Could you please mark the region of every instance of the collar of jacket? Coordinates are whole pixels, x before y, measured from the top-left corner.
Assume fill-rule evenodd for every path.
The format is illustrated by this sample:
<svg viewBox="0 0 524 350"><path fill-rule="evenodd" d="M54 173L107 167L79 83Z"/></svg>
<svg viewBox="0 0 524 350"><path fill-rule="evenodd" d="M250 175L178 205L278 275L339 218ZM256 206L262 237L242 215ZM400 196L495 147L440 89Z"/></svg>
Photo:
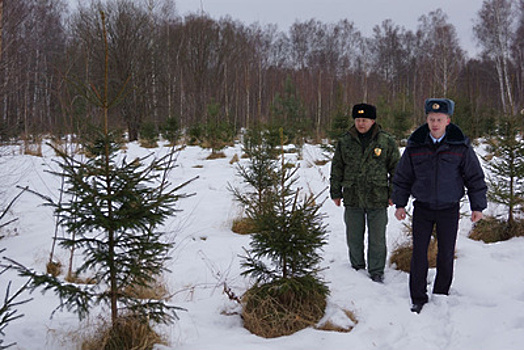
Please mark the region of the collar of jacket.
<svg viewBox="0 0 524 350"><path fill-rule="evenodd" d="M381 126L379 124L375 123L370 130L372 131L371 138L371 140L375 139L378 134L381 130ZM354 125L349 129L348 133L350 134L350 135L358 140L359 136L358 138L359 133Z"/></svg>
<svg viewBox="0 0 524 350"><path fill-rule="evenodd" d="M446 135L442 142L454 145L469 145L469 140L458 126L452 123L450 123L446 128ZM429 136L430 132L428 124L426 123L415 130L409 138L408 141L408 146L412 146L412 147L430 144L433 142Z"/></svg>

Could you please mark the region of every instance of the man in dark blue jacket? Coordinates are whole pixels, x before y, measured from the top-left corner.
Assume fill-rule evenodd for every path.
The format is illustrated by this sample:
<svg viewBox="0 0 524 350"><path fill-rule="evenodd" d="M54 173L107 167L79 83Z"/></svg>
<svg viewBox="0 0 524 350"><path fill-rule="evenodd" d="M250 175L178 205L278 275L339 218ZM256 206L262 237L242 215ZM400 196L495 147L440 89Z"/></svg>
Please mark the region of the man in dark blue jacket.
<svg viewBox="0 0 524 350"><path fill-rule="evenodd" d="M437 272L433 288L433 294L447 295L452 282L455 246L459 219L459 207L466 188L470 204L472 223L482 219L482 210L487 207L486 193L487 189L482 168L476 155L467 138L458 126L452 123L450 119L454 109L454 103L451 99L432 98L425 101L425 112L427 116L427 122L412 133L408 140L407 146L398 164L393 180L393 190L392 199L397 208L395 214L398 221L406 218L406 206L410 196L414 196L413 226L413 253L411 261L409 286L412 305L411 311L419 313L428 299L426 287L428 267L427 251L435 224L438 245Z"/></svg>

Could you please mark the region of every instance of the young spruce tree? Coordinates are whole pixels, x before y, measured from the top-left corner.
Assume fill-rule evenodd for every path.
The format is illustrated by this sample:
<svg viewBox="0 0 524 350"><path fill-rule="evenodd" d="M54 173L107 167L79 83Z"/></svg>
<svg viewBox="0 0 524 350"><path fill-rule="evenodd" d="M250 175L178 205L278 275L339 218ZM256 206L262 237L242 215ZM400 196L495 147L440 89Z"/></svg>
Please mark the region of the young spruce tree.
<svg viewBox="0 0 524 350"><path fill-rule="evenodd" d="M518 121L515 117L508 117L501 125L497 136L489 141L488 155L484 157L489 173L488 179L489 187L488 197L492 202L503 205L507 208L507 228L502 236L503 240L511 237L516 221L516 214L522 210L524 202L524 141L520 132L521 128Z"/></svg>
<svg viewBox="0 0 524 350"><path fill-rule="evenodd" d="M246 208L247 215L253 220L255 232L242 264L244 270L242 274L254 278L256 283L248 293L244 313L246 328L251 318L247 313L259 313L257 322L268 323L268 327L287 324L286 317L274 312L274 308L284 310L283 314L292 315L288 320L292 323L296 323L296 315L300 315L302 328L318 321L317 317L322 315L325 299L330 292L318 274L322 258L319 252L326 243L326 226L322 223L321 204L317 203L320 194L303 194L297 184L297 167L291 170L285 166L284 154L281 155L280 165L267 150L267 146L263 140L260 144L253 146L249 152L251 164L246 168L240 167L239 173L254 190L243 192L239 190L234 191L235 198ZM272 305L266 313L260 305L264 299L276 301L277 305ZM282 326L284 333L295 326ZM308 314L304 315L304 304L308 309ZM315 309L314 316L309 313L310 309Z"/></svg>
<svg viewBox="0 0 524 350"><path fill-rule="evenodd" d="M129 160L119 152L121 148L114 133L110 132L108 126L108 112L122 97L122 92L113 100L108 99L108 65L106 40L106 57L105 84L101 93L93 88L85 94L101 109L104 128L95 135L93 141L85 145L87 159L81 159L55 148L60 158L59 162L62 172L53 173L58 176L64 176L67 185L64 190L63 201L58 203L49 203L54 209L60 223L69 235L58 243L65 248L73 247L82 253L82 263L76 269L75 274L88 274L92 283L85 285L71 283L47 274L39 274L18 265L21 274L32 277L31 289L43 287L44 291L53 290L60 298L59 309L73 310L81 319L89 314L94 306L99 304L108 308L113 328L121 316L129 316L147 322L170 323L176 319L179 308L168 304L165 300L142 299L133 291L141 287L152 287L157 278L166 270L165 263L169 258L168 253L173 245L164 238L159 228L167 218L174 214L176 201L185 195L176 194L186 183L179 186L173 186L167 182L167 175L174 166L175 148L164 157L151 159L147 157ZM105 29L103 12L101 28Z"/></svg>

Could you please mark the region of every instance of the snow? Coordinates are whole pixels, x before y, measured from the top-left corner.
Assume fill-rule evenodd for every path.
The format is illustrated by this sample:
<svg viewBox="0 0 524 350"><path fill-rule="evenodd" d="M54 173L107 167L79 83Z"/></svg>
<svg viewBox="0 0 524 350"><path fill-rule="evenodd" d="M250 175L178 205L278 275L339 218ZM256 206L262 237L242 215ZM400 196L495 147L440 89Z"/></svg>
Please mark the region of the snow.
<svg viewBox="0 0 524 350"><path fill-rule="evenodd" d="M343 333L309 328L288 336L266 339L253 335L242 326L239 306L223 292L224 284L240 297L250 285L250 281L240 275L240 264L243 247L249 246L249 237L237 235L231 231L232 220L241 214L228 189L228 185L241 186L241 180L236 174L236 165L229 163L234 154L241 155L240 145L225 149L225 159L205 160L210 151L195 147L187 147L179 153L178 166L169 177L176 185L197 176L182 192L196 194L178 202L179 213L166 224L167 235L176 243L169 266L171 273L164 277L173 295L171 303L188 310L177 312L180 319L173 325L158 328L168 338L169 346L158 346L158 350L214 350L247 349L254 350L337 349L469 350L521 350L524 339L524 238L515 238L505 242L487 244L467 239L470 227L469 212L461 219L457 246L454 281L449 297L433 296L419 315L409 311L408 275L387 265L384 284L373 283L365 272L352 270L349 264L344 232L343 210L326 199L322 208L329 231L328 242L324 250L323 275L331 291L325 316L340 326L352 326L351 322L344 317L343 310L352 310L358 321L351 332ZM24 317L10 323L6 329L5 343L18 342L11 348L21 350L60 349L76 349L75 341L81 333L89 331L99 315L108 310L94 310L89 320L80 322L75 315L66 311L51 314L58 305L58 298L51 292L44 294L37 292L22 297L32 297L33 301L17 307ZM55 227L52 211L36 195L25 192L8 215L20 219L1 232L7 237L0 240L0 248L7 248L3 255L43 272L50 253ZM0 160L0 200L3 208L19 191L14 185L24 186L54 198L58 198L60 181L47 171L57 168L53 152L45 147L43 157L21 155L17 147L2 150ZM300 165L300 185L317 193L328 186L330 163L320 166L313 162L328 157L318 146L306 145L299 161L296 154L286 154ZM394 209L390 207L387 234L389 252L406 238L401 225L393 216ZM141 156L151 152L160 154L166 151L166 147L146 150L131 142L125 151L128 157ZM13 290L25 281L10 272L0 276L0 296L3 300L7 282L13 280ZM67 265L69 254L58 247L56 253L62 264ZM436 271L430 269L429 282L433 280Z"/></svg>

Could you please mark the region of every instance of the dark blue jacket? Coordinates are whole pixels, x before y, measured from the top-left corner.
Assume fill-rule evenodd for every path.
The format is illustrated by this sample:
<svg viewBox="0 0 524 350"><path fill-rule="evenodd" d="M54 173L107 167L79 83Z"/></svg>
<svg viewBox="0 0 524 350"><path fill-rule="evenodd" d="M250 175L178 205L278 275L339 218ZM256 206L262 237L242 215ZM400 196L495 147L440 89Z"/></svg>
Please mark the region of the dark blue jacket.
<svg viewBox="0 0 524 350"><path fill-rule="evenodd" d="M410 136L405 150L398 164L393 180L393 190L392 199L397 208L406 206L411 194L417 202L431 209L437 210L448 208L459 202L464 195L466 186L470 205L471 211L481 211L487 207L486 193L487 189L482 168L476 155L467 138L457 125L450 123L447 127L445 136L438 146L434 145L430 135L430 131L427 124L422 125Z"/></svg>

